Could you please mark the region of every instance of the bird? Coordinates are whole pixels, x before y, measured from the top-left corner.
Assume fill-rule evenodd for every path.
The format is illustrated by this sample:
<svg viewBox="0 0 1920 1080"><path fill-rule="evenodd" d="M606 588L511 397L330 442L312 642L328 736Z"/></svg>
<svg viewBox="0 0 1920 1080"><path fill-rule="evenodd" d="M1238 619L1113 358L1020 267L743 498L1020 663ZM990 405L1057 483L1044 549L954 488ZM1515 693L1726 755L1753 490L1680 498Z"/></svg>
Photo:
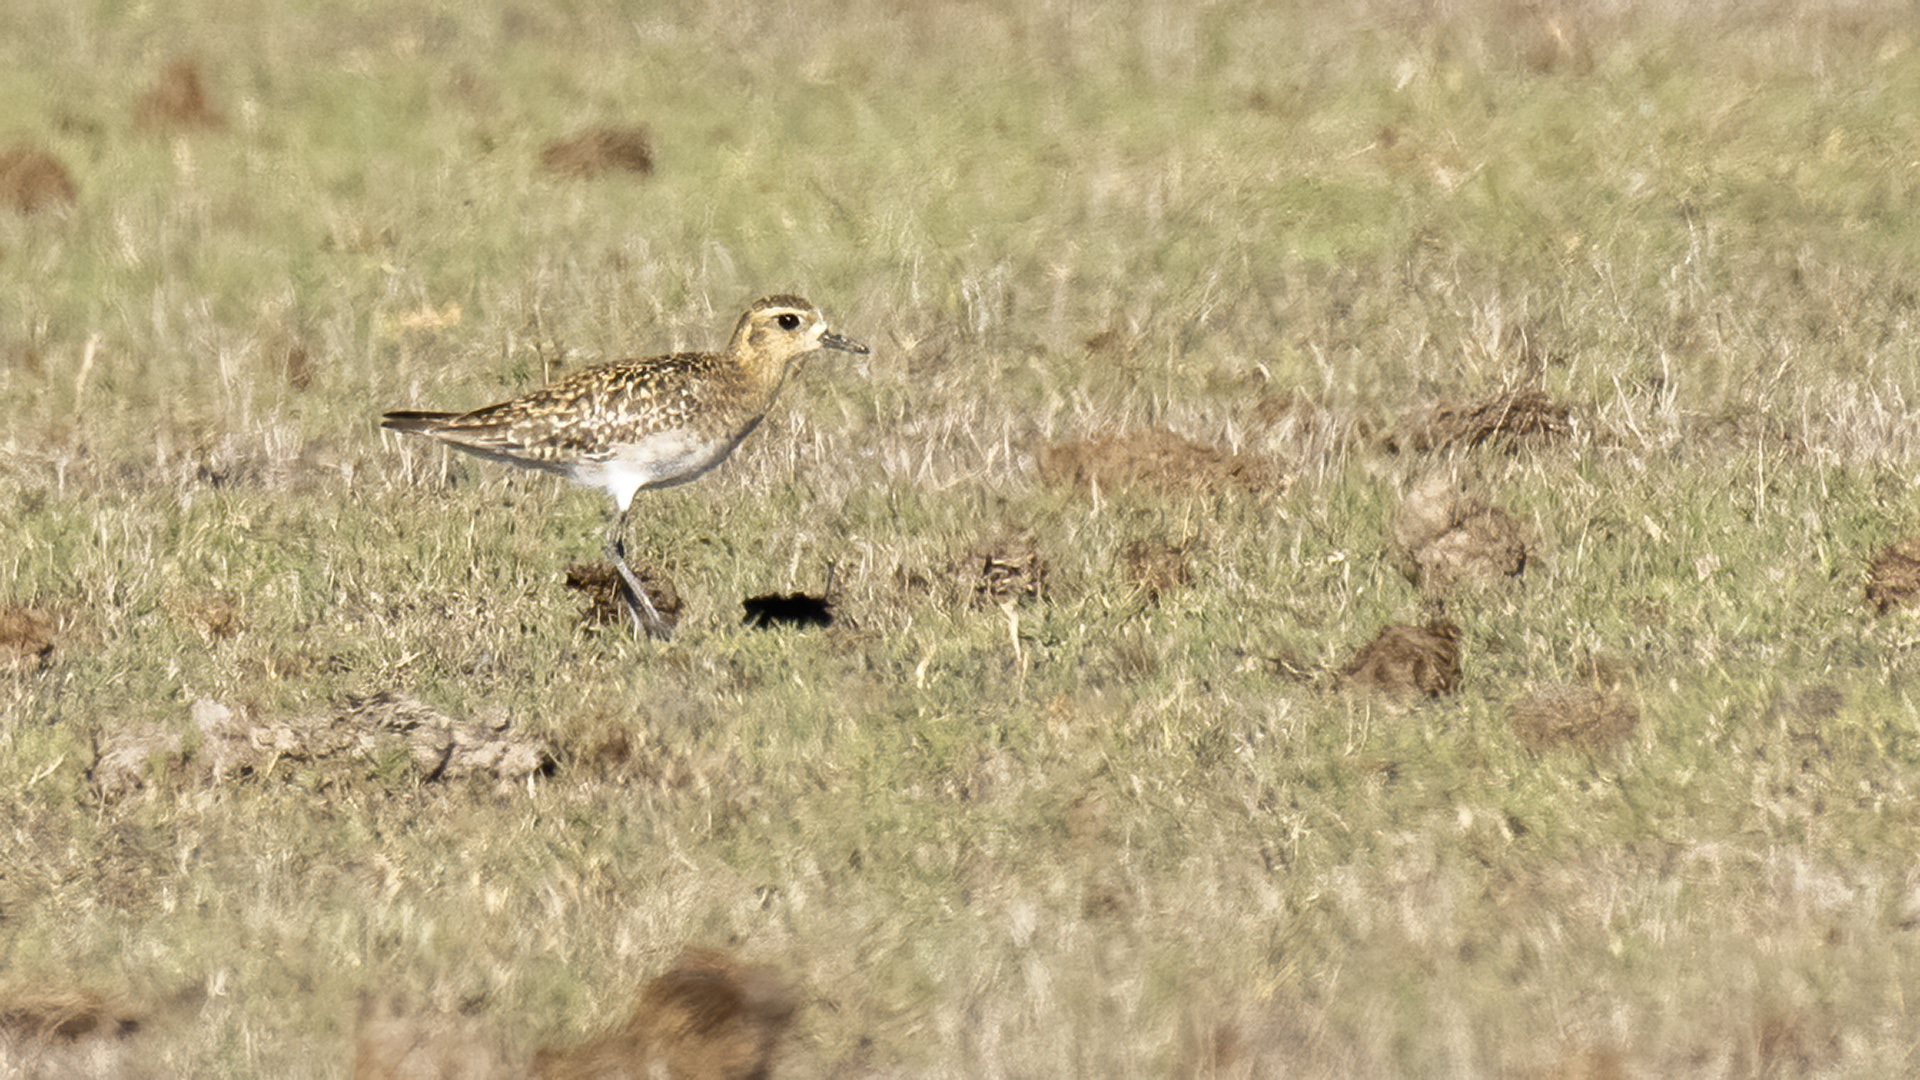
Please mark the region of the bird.
<svg viewBox="0 0 1920 1080"><path fill-rule="evenodd" d="M725 351L681 353L618 361L581 370L519 397L467 412L395 410L382 414L382 429L421 435L490 461L547 472L608 493L616 504L605 535L605 552L621 578L623 598L636 632L666 641L672 632L625 561L624 533L633 498L638 492L690 483L720 465L761 422L792 372L810 355L824 349L865 356L869 347L832 332L817 307L796 295L775 295L756 300L739 318Z"/></svg>

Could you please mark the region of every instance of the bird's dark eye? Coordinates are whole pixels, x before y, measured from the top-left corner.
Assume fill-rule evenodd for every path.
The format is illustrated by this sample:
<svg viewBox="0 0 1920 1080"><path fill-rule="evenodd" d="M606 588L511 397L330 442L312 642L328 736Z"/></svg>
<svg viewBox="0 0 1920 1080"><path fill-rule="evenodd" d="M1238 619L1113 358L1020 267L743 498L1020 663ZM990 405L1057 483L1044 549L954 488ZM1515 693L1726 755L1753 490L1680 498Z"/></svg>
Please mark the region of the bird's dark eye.
<svg viewBox="0 0 1920 1080"><path fill-rule="evenodd" d="M782 313L776 320L779 327L786 331L794 331L800 327L801 321L798 315L791 313Z"/></svg>

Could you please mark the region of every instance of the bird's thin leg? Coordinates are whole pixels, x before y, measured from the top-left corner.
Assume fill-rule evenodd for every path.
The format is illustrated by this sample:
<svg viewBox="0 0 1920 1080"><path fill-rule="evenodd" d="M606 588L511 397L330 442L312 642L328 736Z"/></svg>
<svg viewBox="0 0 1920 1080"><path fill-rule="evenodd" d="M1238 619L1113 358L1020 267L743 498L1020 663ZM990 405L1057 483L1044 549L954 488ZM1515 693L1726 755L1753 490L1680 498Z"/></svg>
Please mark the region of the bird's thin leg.
<svg viewBox="0 0 1920 1080"><path fill-rule="evenodd" d="M669 640L673 628L655 610L646 590L625 562L623 536L627 512L624 508L611 520L606 539L606 553L620 576L622 597L637 632L659 640Z"/></svg>

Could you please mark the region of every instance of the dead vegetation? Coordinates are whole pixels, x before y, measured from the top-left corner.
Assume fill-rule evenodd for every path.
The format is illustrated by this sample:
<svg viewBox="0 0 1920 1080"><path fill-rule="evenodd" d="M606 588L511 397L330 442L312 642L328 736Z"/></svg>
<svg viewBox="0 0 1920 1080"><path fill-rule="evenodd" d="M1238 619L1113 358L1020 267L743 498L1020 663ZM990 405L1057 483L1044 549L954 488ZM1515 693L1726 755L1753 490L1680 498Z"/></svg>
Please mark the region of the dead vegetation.
<svg viewBox="0 0 1920 1080"><path fill-rule="evenodd" d="M989 606L1004 602L1044 599L1048 593L1049 562L1040 551L1036 537L1031 531L1019 530L1007 534L999 540L974 546L958 564L953 575L962 585L976 605Z"/></svg>
<svg viewBox="0 0 1920 1080"><path fill-rule="evenodd" d="M377 764L388 752L403 753L421 782L481 777L507 785L546 768L551 757L543 741L514 731L507 718L457 719L403 694L384 692L347 700L340 709L321 715L262 721L203 697L192 705L193 736L175 729L115 732L97 744L89 778L102 801L114 802L139 792L157 775L184 776L203 784L271 774L279 764Z"/></svg>
<svg viewBox="0 0 1920 1080"><path fill-rule="evenodd" d="M18 142L0 152L0 201L19 214L62 213L74 205L77 199L77 186L62 162L49 151L31 143Z"/></svg>
<svg viewBox="0 0 1920 1080"><path fill-rule="evenodd" d="M780 1041L793 1020L798 1003L791 987L773 967L747 964L716 950L688 949L665 974L645 986L635 1010L625 1023L593 1040L575 1047L542 1049L534 1055L532 1073L539 1080L612 1080L623 1077L660 1076L686 1080L763 1080L770 1075Z"/></svg>
<svg viewBox="0 0 1920 1080"><path fill-rule="evenodd" d="M1528 545L1515 518L1476 495L1451 474L1438 470L1416 482L1403 500L1391 524L1390 557L1410 582L1431 598L1443 598L1465 587L1482 588L1517 578L1527 566Z"/></svg>
<svg viewBox="0 0 1920 1080"><path fill-rule="evenodd" d="M1142 489L1170 497L1196 493L1213 497L1235 492L1259 496L1279 491L1286 485L1276 465L1264 459L1198 443L1163 428L1134 433L1099 435L1080 440L1053 444L1040 454L1039 471L1045 482L1100 496Z"/></svg>
<svg viewBox="0 0 1920 1080"><path fill-rule="evenodd" d="M1563 685L1540 688L1525 694L1511 705L1508 716L1509 724L1522 745L1537 752L1570 746L1592 751L1607 750L1625 741L1638 726L1638 709L1624 697L1581 686Z"/></svg>
<svg viewBox="0 0 1920 1080"><path fill-rule="evenodd" d="M1430 453L1456 448L1494 447L1508 449L1543 446L1571 436L1573 429L1572 410L1537 389L1505 389L1475 401L1431 401L1410 411L1383 438L1383 448L1390 453Z"/></svg>
<svg viewBox="0 0 1920 1080"><path fill-rule="evenodd" d="M1867 603L1871 605L1877 614L1884 615L1896 608L1910 606L1920 594L1920 537L1911 537L1889 546L1877 554L1870 563L1865 594Z"/></svg>
<svg viewBox="0 0 1920 1080"><path fill-rule="evenodd" d="M650 134L646 126L595 127L549 143L543 148L540 158L543 168L559 177L594 178L616 170L643 176L651 175L654 169Z"/></svg>
<svg viewBox="0 0 1920 1080"><path fill-rule="evenodd" d="M1389 624L1339 668L1336 676L1339 686L1360 689L1396 699L1431 698L1453 693L1461 679L1460 629L1446 620L1434 620L1423 626Z"/></svg>
<svg viewBox="0 0 1920 1080"><path fill-rule="evenodd" d="M159 133L180 133L217 130L225 127L225 118L212 105L205 90L198 63L191 60L178 60L168 65L135 103L135 125L138 130Z"/></svg>

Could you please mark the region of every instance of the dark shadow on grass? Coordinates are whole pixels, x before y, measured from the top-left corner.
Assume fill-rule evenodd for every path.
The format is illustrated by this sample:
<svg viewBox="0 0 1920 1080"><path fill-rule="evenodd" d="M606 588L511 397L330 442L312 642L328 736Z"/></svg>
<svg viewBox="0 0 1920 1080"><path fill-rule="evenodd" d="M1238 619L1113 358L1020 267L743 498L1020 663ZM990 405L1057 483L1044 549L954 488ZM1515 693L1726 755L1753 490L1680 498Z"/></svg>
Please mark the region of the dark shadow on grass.
<svg viewBox="0 0 1920 1080"><path fill-rule="evenodd" d="M743 624L759 629L769 629L786 626L799 628L832 626L834 619L831 602L826 598L797 592L786 595L768 594L743 600Z"/></svg>

